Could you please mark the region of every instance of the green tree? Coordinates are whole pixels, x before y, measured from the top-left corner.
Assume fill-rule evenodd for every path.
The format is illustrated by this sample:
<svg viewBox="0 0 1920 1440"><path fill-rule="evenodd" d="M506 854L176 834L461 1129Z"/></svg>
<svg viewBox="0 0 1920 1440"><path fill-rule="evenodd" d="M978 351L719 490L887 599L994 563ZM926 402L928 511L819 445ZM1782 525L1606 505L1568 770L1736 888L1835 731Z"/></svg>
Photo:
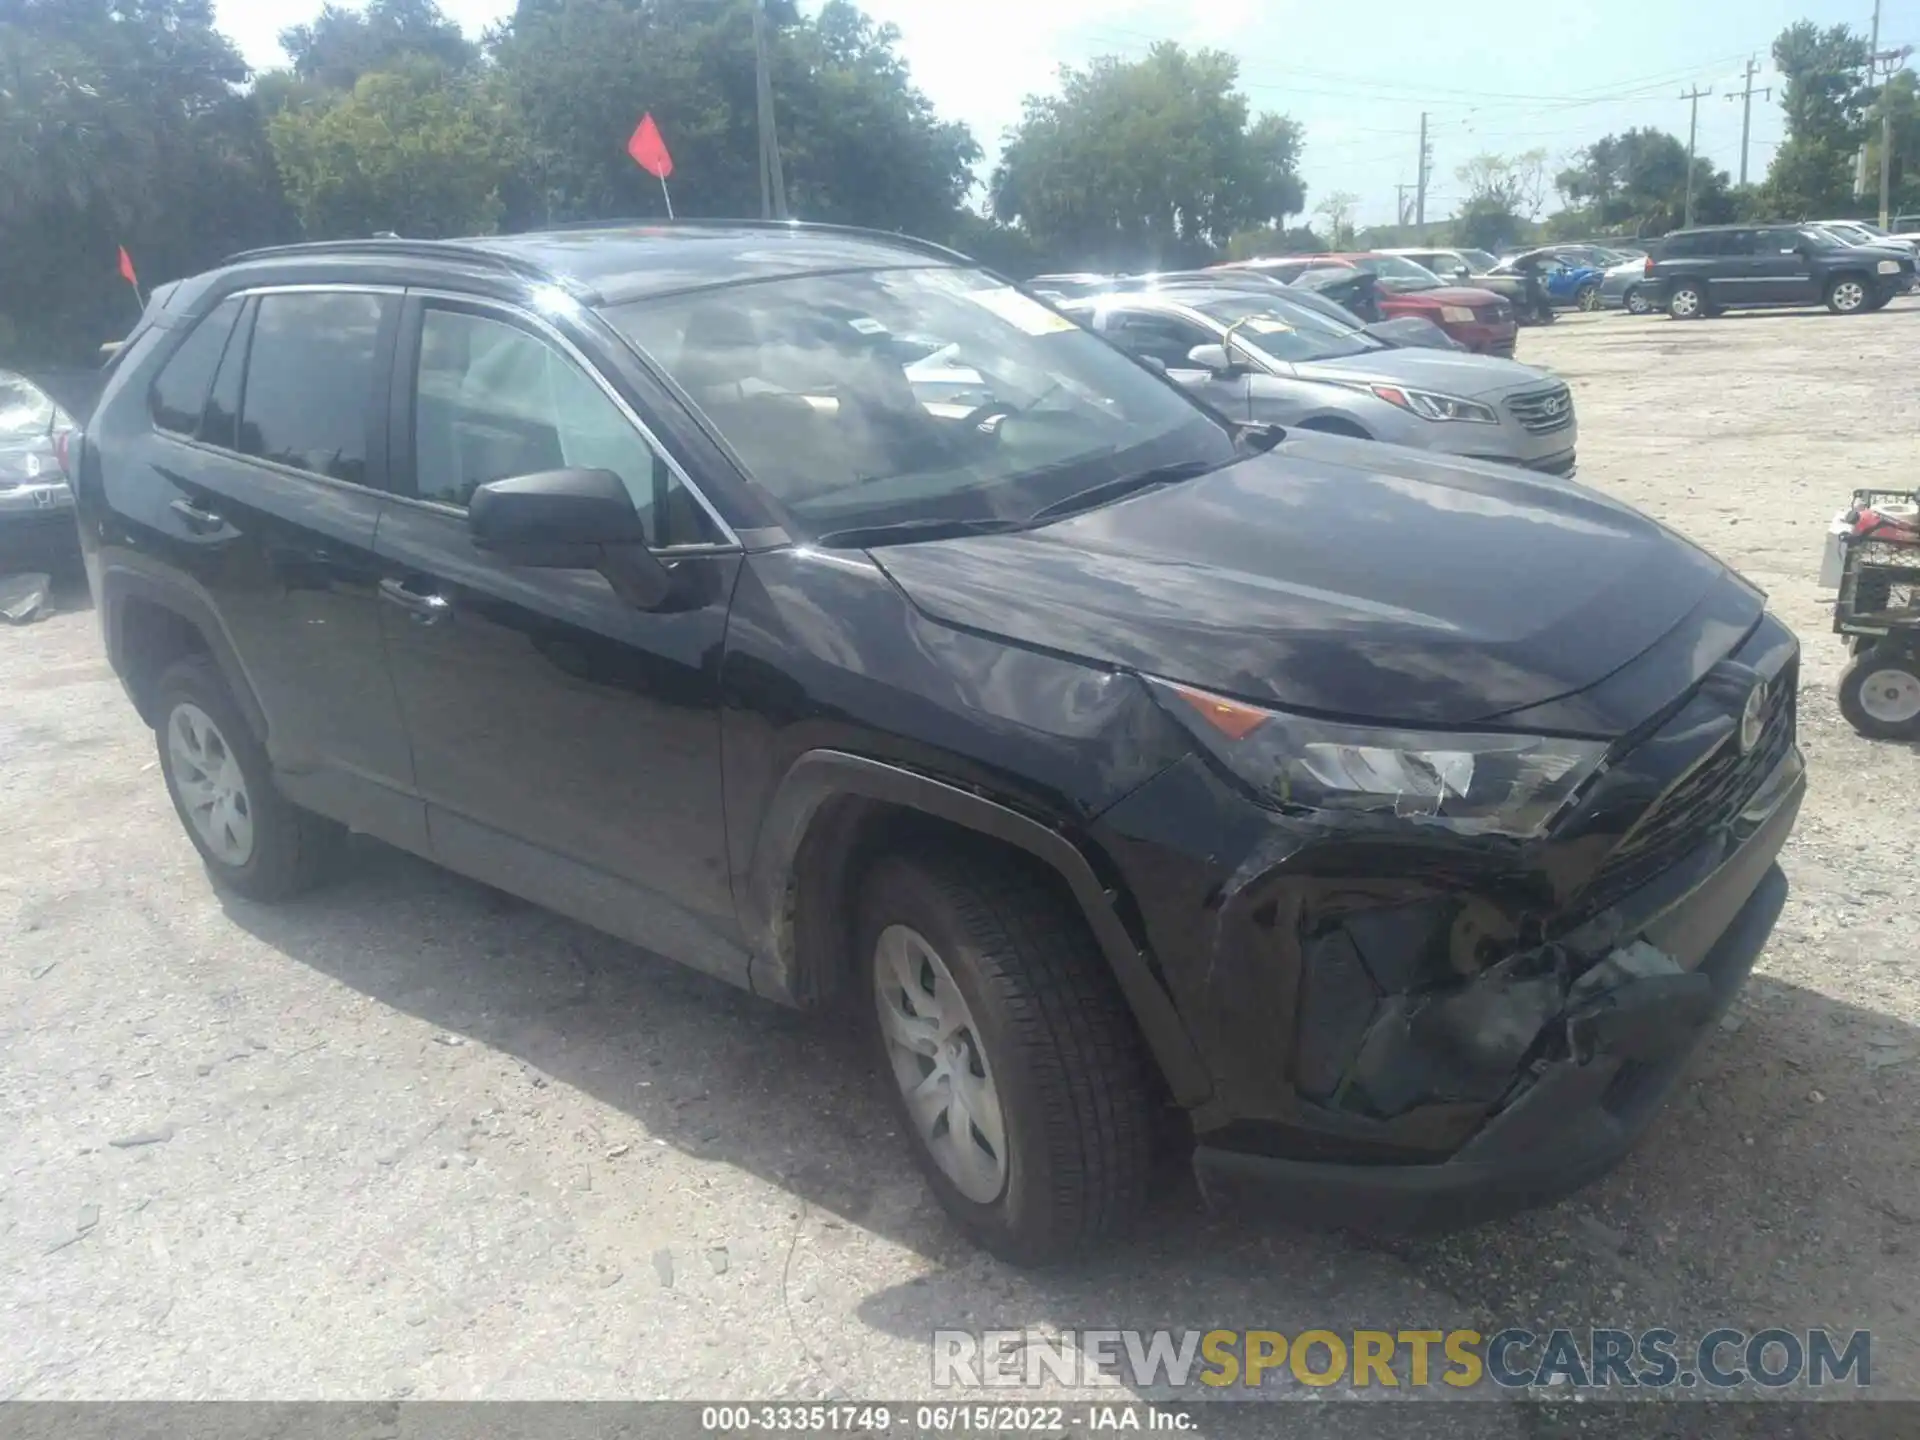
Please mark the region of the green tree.
<svg viewBox="0 0 1920 1440"><path fill-rule="evenodd" d="M527 194L509 217L515 223L664 214L659 186L624 153L627 139L643 110L655 115L674 157L673 198L680 215L754 215L761 211L750 0L523 0L513 18L492 38L495 60L521 117L529 155ZM959 213L979 151L966 127L938 120L897 55L897 31L873 23L845 0L830 0L810 19L791 0L768 4L769 49L782 157L791 210L800 218L873 224L947 240L966 227Z"/></svg>
<svg viewBox="0 0 1920 1440"><path fill-rule="evenodd" d="M319 102L284 107L270 122L269 135L288 199L309 238L364 236L388 229L409 236L440 237L489 232L496 228L504 211L502 192L516 169L519 153L508 108L491 79L454 75L434 61L416 59L362 75L350 91Z"/></svg>
<svg viewBox="0 0 1920 1440"><path fill-rule="evenodd" d="M1552 220L1550 230L1573 239L1588 234L1613 234L1648 237L1664 234L1684 223L1687 183L1687 150L1679 138L1648 126L1608 135L1579 151L1555 179L1558 190L1571 202L1571 208ZM1728 175L1697 155L1693 163L1695 223L1720 223L1734 218L1735 204Z"/></svg>
<svg viewBox="0 0 1920 1440"><path fill-rule="evenodd" d="M1293 121L1273 114L1250 118L1248 102L1237 91L1238 61L1219 50L1187 51L1171 42L1158 44L1141 60L1100 59L1081 70L1062 69L1058 95L1029 98L990 184L994 213L1003 223L1017 223L1046 248L1076 257L1077 264L1166 267L1212 258L1224 249L1235 232L1279 225L1304 206L1304 189L1297 175L1302 133Z"/></svg>
<svg viewBox="0 0 1920 1440"><path fill-rule="evenodd" d="M1783 220L1844 212L1851 208L1855 157L1866 136L1868 40L1843 24L1823 30L1808 20L1785 29L1773 44L1774 63L1784 78L1781 99L1788 136L1777 150L1762 187L1759 208Z"/></svg>
<svg viewBox="0 0 1920 1440"><path fill-rule="evenodd" d="M122 336L134 317L134 302L115 270L116 246L126 245L147 284L206 267L233 250L286 235L289 222L262 130L260 105L238 88L248 74L234 47L213 28L210 0L5 0L0 5L0 328L11 359L42 360L89 358L102 341Z"/></svg>
<svg viewBox="0 0 1920 1440"><path fill-rule="evenodd" d="M465 38L458 24L446 17L434 0L371 0L362 11L327 2L313 21L283 29L278 39L291 59L293 73L301 79L337 90L350 90L363 74L394 67L408 60L429 60L457 72L471 67L479 58L479 48Z"/></svg>
<svg viewBox="0 0 1920 1440"><path fill-rule="evenodd" d="M1546 193L1546 151L1535 149L1513 156L1485 153L1475 156L1455 171L1466 193L1450 228L1457 243L1477 248L1491 248L1514 242L1529 233L1544 204Z"/></svg>

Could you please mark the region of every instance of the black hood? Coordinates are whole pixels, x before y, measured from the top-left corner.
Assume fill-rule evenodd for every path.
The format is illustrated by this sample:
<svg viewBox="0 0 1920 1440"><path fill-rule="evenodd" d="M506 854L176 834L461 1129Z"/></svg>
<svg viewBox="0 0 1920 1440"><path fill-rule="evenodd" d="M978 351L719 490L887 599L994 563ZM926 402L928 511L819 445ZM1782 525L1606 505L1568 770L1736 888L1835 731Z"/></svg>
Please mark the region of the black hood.
<svg viewBox="0 0 1920 1440"><path fill-rule="evenodd" d="M883 547L873 555L923 612L941 621L1081 658L1191 683L1252 701L1348 718L1442 725L1469 724L1586 689L1649 649L1731 575L1718 562L1645 516L1573 483L1502 466L1441 459L1399 447L1304 434L1224 469L1026 532Z"/></svg>

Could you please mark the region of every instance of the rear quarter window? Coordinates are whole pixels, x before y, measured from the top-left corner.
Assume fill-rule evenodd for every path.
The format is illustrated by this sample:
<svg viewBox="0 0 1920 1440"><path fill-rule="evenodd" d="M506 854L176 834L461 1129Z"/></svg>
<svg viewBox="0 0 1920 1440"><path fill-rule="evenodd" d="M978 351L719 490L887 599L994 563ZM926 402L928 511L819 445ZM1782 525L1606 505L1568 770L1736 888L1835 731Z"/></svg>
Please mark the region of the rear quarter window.
<svg viewBox="0 0 1920 1440"><path fill-rule="evenodd" d="M149 408L154 424L163 430L190 437L197 435L208 393L242 303L237 296L227 299L197 323L160 368L149 389Z"/></svg>

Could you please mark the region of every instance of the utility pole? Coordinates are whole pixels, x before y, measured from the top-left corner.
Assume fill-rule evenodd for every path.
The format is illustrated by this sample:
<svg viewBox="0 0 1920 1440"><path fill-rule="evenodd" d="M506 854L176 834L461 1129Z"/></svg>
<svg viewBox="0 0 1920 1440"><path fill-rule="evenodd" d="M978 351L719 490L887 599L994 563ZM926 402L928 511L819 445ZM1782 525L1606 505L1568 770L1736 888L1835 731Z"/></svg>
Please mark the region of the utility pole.
<svg viewBox="0 0 1920 1440"><path fill-rule="evenodd" d="M1895 50L1875 51L1871 58L1875 67L1884 67L1884 77L1878 100L1881 121L1879 158L1878 223L1882 230L1889 228L1892 147L1891 108L1888 103L1887 88L1901 64L1913 53L1910 45Z"/></svg>
<svg viewBox="0 0 1920 1440"><path fill-rule="evenodd" d="M788 218L785 188L776 130L765 29L765 0L750 0L756 74L756 95L760 156L760 175L763 218L784 220Z"/></svg>
<svg viewBox="0 0 1920 1440"><path fill-rule="evenodd" d="M1687 167L1684 218L1684 226L1691 227L1694 221L1694 197L1695 181L1694 177L1697 130L1698 100L1713 95L1712 87L1702 90L1696 85L1691 91L1682 93L1679 98L1691 101L1691 113L1687 154Z"/></svg>
<svg viewBox="0 0 1920 1440"><path fill-rule="evenodd" d="M1751 111L1751 102L1755 93L1753 81L1759 70L1757 59L1750 57L1745 70L1744 91L1738 95L1730 94L1725 97L1729 102L1739 98L1743 104L1742 134L1740 156L1739 183L1743 188L1748 182L1748 164ZM1770 87L1763 87L1759 92L1763 98L1770 98Z"/></svg>
<svg viewBox="0 0 1920 1440"><path fill-rule="evenodd" d="M1422 112L1420 120L1418 164L1416 190L1415 223L1423 232L1426 221L1426 201L1431 157L1428 136L1428 112Z"/></svg>

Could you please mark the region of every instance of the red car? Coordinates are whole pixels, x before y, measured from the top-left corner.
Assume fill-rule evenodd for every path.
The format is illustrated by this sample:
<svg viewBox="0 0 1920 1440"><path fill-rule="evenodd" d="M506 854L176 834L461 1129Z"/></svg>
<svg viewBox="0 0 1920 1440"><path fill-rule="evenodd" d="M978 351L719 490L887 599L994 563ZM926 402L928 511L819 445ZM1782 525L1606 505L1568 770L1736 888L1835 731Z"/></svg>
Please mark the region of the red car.
<svg viewBox="0 0 1920 1440"><path fill-rule="evenodd" d="M1429 320L1472 352L1510 357L1515 353L1517 323L1511 302L1491 291L1449 284L1421 266L1400 256L1366 253L1274 257L1250 260L1223 267L1255 270L1286 283L1310 269L1348 268L1365 270L1377 277L1382 318L1413 316Z"/></svg>

